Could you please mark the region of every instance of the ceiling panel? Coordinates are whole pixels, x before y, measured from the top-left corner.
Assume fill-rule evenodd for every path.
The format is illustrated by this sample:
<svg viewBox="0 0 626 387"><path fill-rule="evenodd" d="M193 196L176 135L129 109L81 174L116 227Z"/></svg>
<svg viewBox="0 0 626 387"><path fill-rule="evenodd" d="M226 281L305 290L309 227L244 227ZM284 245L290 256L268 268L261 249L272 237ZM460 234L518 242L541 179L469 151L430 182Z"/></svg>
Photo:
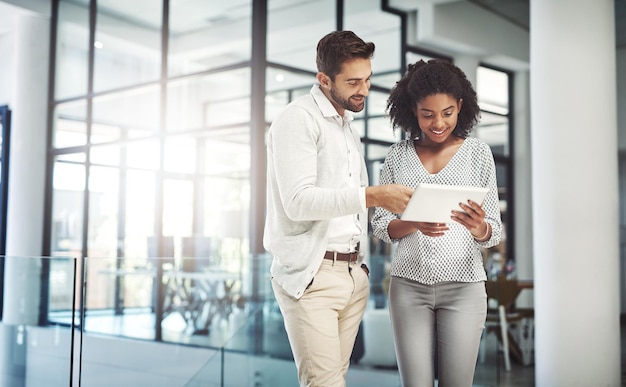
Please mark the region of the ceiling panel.
<svg viewBox="0 0 626 387"><path fill-rule="evenodd" d="M528 30L530 25L530 0L466 0L482 7ZM616 47L624 47L626 44L626 0L614 0L615 6Z"/></svg>

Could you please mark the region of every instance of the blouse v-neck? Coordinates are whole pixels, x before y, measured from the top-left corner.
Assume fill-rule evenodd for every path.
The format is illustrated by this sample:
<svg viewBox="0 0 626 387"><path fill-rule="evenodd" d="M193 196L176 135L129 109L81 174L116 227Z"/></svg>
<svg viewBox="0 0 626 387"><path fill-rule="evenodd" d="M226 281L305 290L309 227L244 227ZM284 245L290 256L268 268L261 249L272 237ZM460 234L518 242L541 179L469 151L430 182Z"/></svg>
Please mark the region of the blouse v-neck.
<svg viewBox="0 0 626 387"><path fill-rule="evenodd" d="M445 171L455 160L458 156L461 150L466 144L466 142L464 138L461 144L454 152L452 156L442 168L438 171L433 173L428 170L424 165L417 151L414 141L409 141L410 148L411 148L419 166L427 175L431 176L435 176Z"/></svg>

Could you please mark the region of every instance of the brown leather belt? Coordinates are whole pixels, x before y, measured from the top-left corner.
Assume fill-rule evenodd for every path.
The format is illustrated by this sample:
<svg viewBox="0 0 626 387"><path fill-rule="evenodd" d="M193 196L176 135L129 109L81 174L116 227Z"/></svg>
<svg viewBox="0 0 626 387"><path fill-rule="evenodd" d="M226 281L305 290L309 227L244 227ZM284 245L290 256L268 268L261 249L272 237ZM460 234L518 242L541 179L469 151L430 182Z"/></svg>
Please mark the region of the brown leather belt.
<svg viewBox="0 0 626 387"><path fill-rule="evenodd" d="M356 252L346 253L336 253L336 260L341 261L345 261L349 262L356 261L358 258L359 251L354 251ZM325 259L334 260L335 252L330 251L326 251L325 255L324 256Z"/></svg>

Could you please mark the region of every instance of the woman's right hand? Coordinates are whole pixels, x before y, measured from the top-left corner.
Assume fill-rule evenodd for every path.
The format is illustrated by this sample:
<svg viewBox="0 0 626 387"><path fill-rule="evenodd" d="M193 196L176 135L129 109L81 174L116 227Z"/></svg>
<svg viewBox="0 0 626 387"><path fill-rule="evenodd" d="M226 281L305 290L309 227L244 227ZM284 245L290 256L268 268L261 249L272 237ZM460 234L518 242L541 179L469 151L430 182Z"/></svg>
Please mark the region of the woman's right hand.
<svg viewBox="0 0 626 387"><path fill-rule="evenodd" d="M427 236L436 237L442 236L449 228L446 223L440 223L418 222L409 222L415 224L416 228L423 234Z"/></svg>
<svg viewBox="0 0 626 387"><path fill-rule="evenodd" d="M427 236L436 237L442 236L449 228L446 223L415 222L411 221L404 221L399 219L395 219L390 222L388 226L388 230L389 236L393 239L399 239L417 231L418 231Z"/></svg>

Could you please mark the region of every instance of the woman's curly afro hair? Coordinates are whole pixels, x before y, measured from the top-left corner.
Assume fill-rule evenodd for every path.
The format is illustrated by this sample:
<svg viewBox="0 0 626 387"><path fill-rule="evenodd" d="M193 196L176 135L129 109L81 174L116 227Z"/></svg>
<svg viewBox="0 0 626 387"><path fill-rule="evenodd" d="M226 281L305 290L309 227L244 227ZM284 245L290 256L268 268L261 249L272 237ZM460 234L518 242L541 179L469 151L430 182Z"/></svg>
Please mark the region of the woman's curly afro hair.
<svg viewBox="0 0 626 387"><path fill-rule="evenodd" d="M387 109L393 129L400 128L415 139L421 138L421 132L414 110L417 103L426 97L437 94L448 94L458 101L462 99L463 103L458 119L457 125L452 134L459 137L466 138L480 117L480 111L477 101L476 93L463 71L453 64L445 60L439 59L431 59L426 62L422 60L408 66L408 70L402 78L393 88L387 101Z"/></svg>

